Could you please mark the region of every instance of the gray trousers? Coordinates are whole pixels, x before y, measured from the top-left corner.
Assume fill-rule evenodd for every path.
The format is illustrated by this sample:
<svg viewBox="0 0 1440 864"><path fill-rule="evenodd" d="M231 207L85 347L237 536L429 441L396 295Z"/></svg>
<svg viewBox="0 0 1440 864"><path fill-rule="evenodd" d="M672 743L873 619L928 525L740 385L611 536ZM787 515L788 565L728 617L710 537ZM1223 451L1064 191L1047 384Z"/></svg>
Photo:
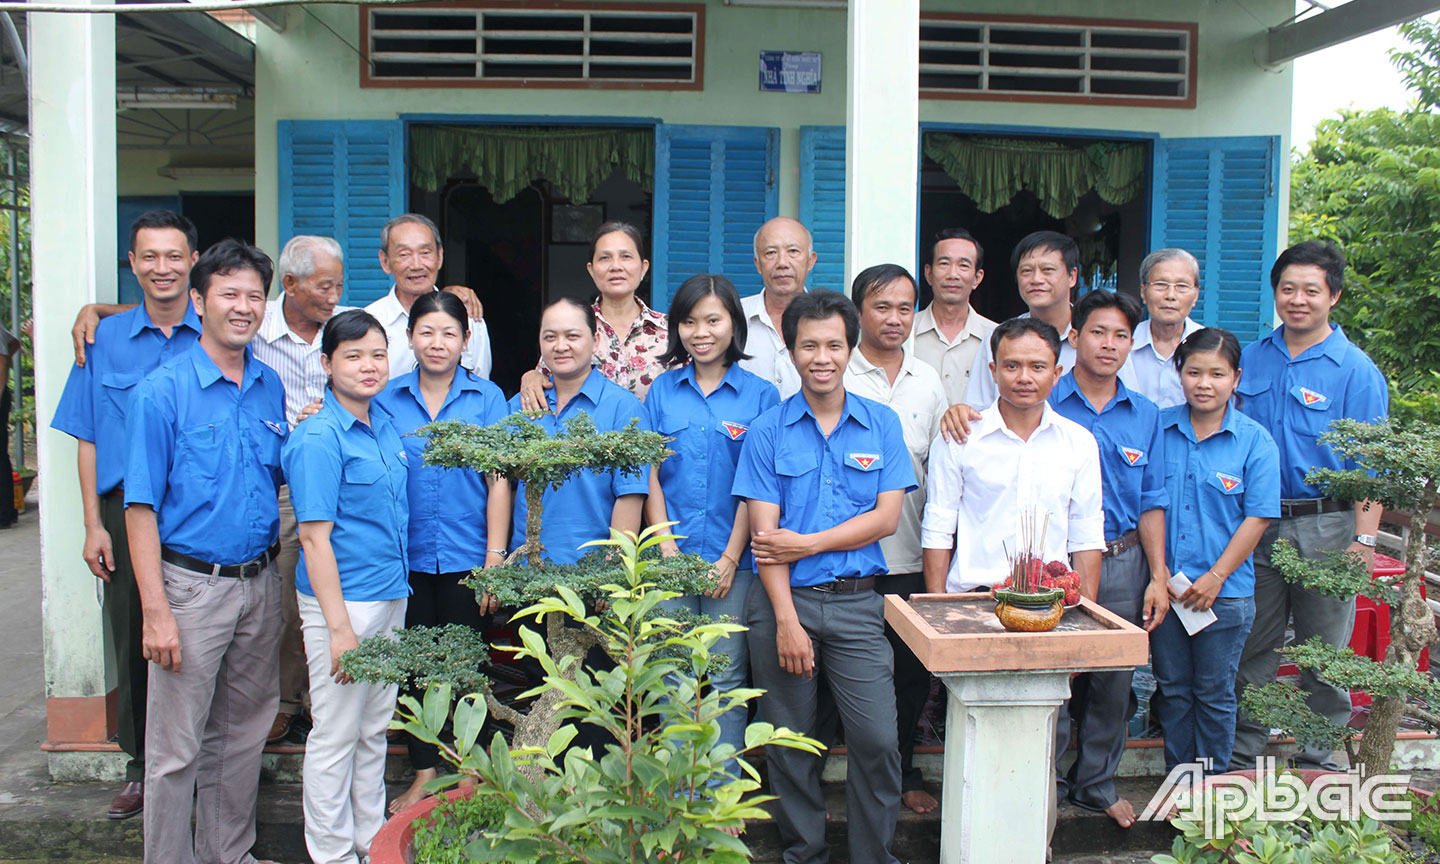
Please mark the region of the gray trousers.
<svg viewBox="0 0 1440 864"><path fill-rule="evenodd" d="M858 594L831 594L804 588L791 589L795 609L814 646L817 676L807 679L785 672L778 663L776 615L762 581L757 578L747 597L748 641L753 684L767 692L759 699L758 719L810 735L814 733L819 675L825 678L844 726L848 756L846 791L850 863L855 864L892 864L896 860L889 851L899 813L900 777L891 648L884 631L883 597L872 590ZM824 864L830 856L825 840L826 816L821 784L822 757L783 747L767 749L768 775L784 851L784 864Z"/></svg>
<svg viewBox="0 0 1440 864"><path fill-rule="evenodd" d="M1071 698L1061 705L1058 713L1055 738L1057 767L1057 801L1069 796L1080 807L1102 811L1118 801L1114 780L1128 735L1128 723L1132 710L1132 670L1078 674L1071 682ZM1144 596L1150 577L1146 559L1141 548L1137 545L1120 554L1103 559L1097 600L1102 606L1138 626L1141 622ZM1058 764L1070 741L1072 718L1075 726L1076 758L1066 775L1058 774Z"/></svg>
<svg viewBox="0 0 1440 864"><path fill-rule="evenodd" d="M252 579L222 578L161 563L164 585L180 634L181 669L178 673L150 665L146 735L144 850L146 864L250 864L255 835L256 803L263 747L277 708L276 649L280 623L279 575L273 563ZM195 818L193 841L191 830L192 802Z"/></svg>
<svg viewBox="0 0 1440 864"><path fill-rule="evenodd" d="M1241 655L1236 684L1237 697L1242 696L1246 685L1262 685L1275 680L1281 658L1277 651L1283 646L1287 626L1293 617L1294 640L1297 644L1318 635L1330 646L1348 646L1354 624L1355 600L1337 600L1288 582L1271 564L1271 550L1278 539L1289 539L1306 559L1318 559L1325 552L1348 548L1353 534L1353 512L1346 511L1272 520L1255 553L1255 620ZM1351 706L1348 690L1321 681L1308 671L1301 670L1301 686L1308 694L1307 705L1341 726L1350 720ZM1255 761L1269 741L1269 728L1252 721L1241 707L1238 717L1235 746L1229 766L1231 770L1255 768ZM1331 751L1309 746L1294 757L1294 762L1330 769L1337 768Z"/></svg>
<svg viewBox="0 0 1440 864"><path fill-rule="evenodd" d="M299 713L308 699L308 670L304 649L295 586L295 574L300 555L297 524L290 499L288 486L280 486L278 499L281 549L276 561L281 581L281 630L279 636L279 713L294 715Z"/></svg>

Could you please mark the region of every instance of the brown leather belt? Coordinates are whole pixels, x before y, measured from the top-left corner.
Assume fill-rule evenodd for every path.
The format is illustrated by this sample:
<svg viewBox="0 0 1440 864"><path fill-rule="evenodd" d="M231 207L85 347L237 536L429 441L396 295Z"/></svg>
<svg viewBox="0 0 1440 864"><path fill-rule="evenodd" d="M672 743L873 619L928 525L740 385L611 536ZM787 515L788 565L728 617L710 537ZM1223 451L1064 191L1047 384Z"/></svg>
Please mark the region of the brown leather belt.
<svg viewBox="0 0 1440 864"><path fill-rule="evenodd" d="M270 561L277 557L281 544L277 541L258 557L250 561L232 565L216 565L190 555L162 546L161 553L162 560L193 572L211 574L224 578L252 578L259 575Z"/></svg>
<svg viewBox="0 0 1440 864"><path fill-rule="evenodd" d="M1281 499L1281 518L1305 516L1352 510L1354 505L1349 502L1342 502L1326 498L1310 498L1306 499Z"/></svg>
<svg viewBox="0 0 1440 864"><path fill-rule="evenodd" d="M873 590L876 583L875 575L864 577L851 577L839 579L830 582L807 586L808 589L830 594L856 594Z"/></svg>
<svg viewBox="0 0 1440 864"><path fill-rule="evenodd" d="M1140 545L1138 530L1132 529L1113 541L1109 541L1102 553L1102 557L1113 557Z"/></svg>

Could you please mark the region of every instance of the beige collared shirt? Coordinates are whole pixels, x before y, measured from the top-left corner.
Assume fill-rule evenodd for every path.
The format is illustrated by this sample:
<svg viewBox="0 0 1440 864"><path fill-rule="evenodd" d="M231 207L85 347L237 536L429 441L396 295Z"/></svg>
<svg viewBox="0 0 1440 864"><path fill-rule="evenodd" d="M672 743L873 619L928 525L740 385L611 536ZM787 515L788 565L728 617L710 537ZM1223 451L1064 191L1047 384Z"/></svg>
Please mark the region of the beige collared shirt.
<svg viewBox="0 0 1440 864"><path fill-rule="evenodd" d="M920 534L925 501L925 477L931 443L939 433L941 419L948 405L939 374L908 351L904 355L900 371L892 385L885 370L870 363L857 347L851 354L844 381L849 393L889 406L899 417L905 444L917 479L917 487L905 495L898 529L894 534L879 541L890 574L922 573Z"/></svg>
<svg viewBox="0 0 1440 864"><path fill-rule="evenodd" d="M913 345L914 355L939 373L947 402L953 404L962 402L976 355L997 325L995 322L981 315L972 307L961 330L954 340L947 339L934 321L933 303L915 315Z"/></svg>

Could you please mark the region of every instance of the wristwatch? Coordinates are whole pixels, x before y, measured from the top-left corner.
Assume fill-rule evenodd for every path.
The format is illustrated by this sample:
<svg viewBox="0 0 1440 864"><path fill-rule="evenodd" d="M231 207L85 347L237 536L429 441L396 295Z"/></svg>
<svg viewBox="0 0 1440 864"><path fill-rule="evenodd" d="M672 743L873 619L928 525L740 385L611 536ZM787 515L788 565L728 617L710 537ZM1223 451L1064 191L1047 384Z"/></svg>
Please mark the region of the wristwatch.
<svg viewBox="0 0 1440 864"><path fill-rule="evenodd" d="M1376 535L1358 534L1353 536L1353 541L1367 547L1375 548L1377 544L1377 539Z"/></svg>

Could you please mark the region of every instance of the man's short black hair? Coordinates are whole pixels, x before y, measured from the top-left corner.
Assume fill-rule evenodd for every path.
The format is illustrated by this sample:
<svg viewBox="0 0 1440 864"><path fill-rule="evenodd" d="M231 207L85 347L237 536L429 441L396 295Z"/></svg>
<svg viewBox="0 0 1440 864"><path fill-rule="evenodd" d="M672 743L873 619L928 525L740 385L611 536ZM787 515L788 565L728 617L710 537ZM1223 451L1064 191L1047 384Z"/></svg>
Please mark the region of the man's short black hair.
<svg viewBox="0 0 1440 864"><path fill-rule="evenodd" d="M841 294L827 290L815 290L799 294L790 302L782 316L782 333L787 349L793 352L797 339L798 324L802 320L824 320L839 315L843 320L849 347L852 351L858 343L860 326L858 314L853 303Z"/></svg>
<svg viewBox="0 0 1440 864"><path fill-rule="evenodd" d="M903 266L896 264L879 264L867 268L859 273L852 282L850 298L857 310L862 307L866 297L872 292L887 286L893 282L901 280L907 281L913 288L916 306L919 298L918 285L913 275Z"/></svg>
<svg viewBox="0 0 1440 864"><path fill-rule="evenodd" d="M1090 315L1097 310L1111 308L1119 310L1126 318L1132 334L1140 322L1142 314L1141 306L1138 300L1130 295L1097 288L1085 294L1075 304L1072 311L1072 325L1077 331L1083 328Z"/></svg>
<svg viewBox="0 0 1440 864"><path fill-rule="evenodd" d="M1019 262L1030 253L1056 251L1061 254L1066 272L1078 272L1079 256L1078 245L1071 237L1054 231L1043 230L1034 232L1024 237L1013 249L1011 259L1011 272L1018 271Z"/></svg>
<svg viewBox="0 0 1440 864"><path fill-rule="evenodd" d="M266 254L258 248L233 238L227 238L209 247L201 256L190 272L190 286L204 298L208 290L210 282L215 275L227 275L238 271L249 270L258 273L263 288L268 292L273 274L272 262Z"/></svg>
<svg viewBox="0 0 1440 864"><path fill-rule="evenodd" d="M1343 289L1345 258L1340 248L1331 241L1308 240L1291 246L1280 254L1272 268L1270 275L1272 292L1278 288L1283 271L1291 265L1312 265L1320 267L1324 272L1329 293L1332 297L1341 293Z"/></svg>
<svg viewBox="0 0 1440 864"><path fill-rule="evenodd" d="M981 244L970 232L963 228L954 227L942 229L936 233L932 242L930 253L927 263L933 266L935 262L936 252L939 244L944 241L953 239L969 241L974 245L976 252L974 265L976 270L982 270L984 253Z"/></svg>
<svg viewBox="0 0 1440 864"><path fill-rule="evenodd" d="M130 230L130 251L135 253L138 233L142 229L173 229L181 231L185 236L190 252L198 251L198 232L193 222L184 216L171 210L159 209L144 212L131 223Z"/></svg>
<svg viewBox="0 0 1440 864"><path fill-rule="evenodd" d="M1057 329L1052 325L1038 318L1026 317L1016 317L1004 321L993 330L990 339L992 359L998 362L998 348L1002 341L1020 337L1028 333L1033 333L1041 337L1049 346L1058 365L1061 346L1061 340Z"/></svg>

